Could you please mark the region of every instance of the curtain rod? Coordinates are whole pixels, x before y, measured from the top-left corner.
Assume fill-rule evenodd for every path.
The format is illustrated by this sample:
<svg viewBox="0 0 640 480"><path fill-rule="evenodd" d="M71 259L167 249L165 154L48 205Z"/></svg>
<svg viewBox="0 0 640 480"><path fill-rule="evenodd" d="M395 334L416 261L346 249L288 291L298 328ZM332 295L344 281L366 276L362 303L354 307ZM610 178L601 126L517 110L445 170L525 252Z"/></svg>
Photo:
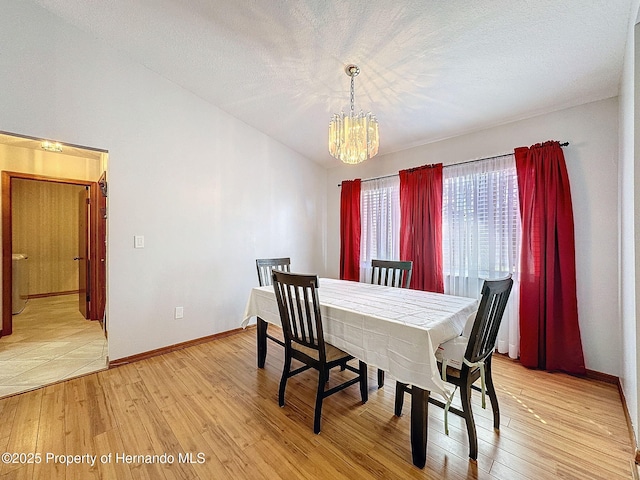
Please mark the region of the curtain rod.
<svg viewBox="0 0 640 480"><path fill-rule="evenodd" d="M443 166L443 168L482 161L497 158L504 156L513 154L513 152L508 152L510 153L505 153L500 155L496 155L488 157L465 161ZM362 182L367 182L386 178L390 178L398 175L398 173L394 173L396 174L391 174L375 177L370 178L362 180ZM558 143L562 147L568 146L569 142ZM338 187L342 186L339 182Z"/></svg>

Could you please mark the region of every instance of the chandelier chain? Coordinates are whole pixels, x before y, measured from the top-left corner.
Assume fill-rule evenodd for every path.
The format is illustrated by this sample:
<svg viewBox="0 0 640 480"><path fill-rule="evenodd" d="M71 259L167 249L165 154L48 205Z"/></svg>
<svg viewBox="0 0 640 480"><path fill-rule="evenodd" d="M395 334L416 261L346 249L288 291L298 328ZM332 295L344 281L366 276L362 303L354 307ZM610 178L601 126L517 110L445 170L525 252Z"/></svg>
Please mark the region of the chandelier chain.
<svg viewBox="0 0 640 480"><path fill-rule="evenodd" d="M354 112L354 74L349 77L351 78L350 87L350 107L351 113L353 116Z"/></svg>

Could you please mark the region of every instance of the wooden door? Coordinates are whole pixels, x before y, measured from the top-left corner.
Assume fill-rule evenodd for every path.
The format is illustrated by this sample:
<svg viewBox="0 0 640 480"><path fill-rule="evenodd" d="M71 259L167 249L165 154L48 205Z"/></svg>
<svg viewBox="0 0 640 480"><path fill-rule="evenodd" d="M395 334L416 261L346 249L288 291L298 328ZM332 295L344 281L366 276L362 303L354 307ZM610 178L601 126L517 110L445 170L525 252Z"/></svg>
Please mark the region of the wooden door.
<svg viewBox="0 0 640 480"><path fill-rule="evenodd" d="M78 261L79 310L85 318L89 319L90 294L89 253L89 233L88 229L89 225L89 208L90 208L88 192L88 187L79 192L79 200L78 205L79 209L78 236L78 253L74 260Z"/></svg>

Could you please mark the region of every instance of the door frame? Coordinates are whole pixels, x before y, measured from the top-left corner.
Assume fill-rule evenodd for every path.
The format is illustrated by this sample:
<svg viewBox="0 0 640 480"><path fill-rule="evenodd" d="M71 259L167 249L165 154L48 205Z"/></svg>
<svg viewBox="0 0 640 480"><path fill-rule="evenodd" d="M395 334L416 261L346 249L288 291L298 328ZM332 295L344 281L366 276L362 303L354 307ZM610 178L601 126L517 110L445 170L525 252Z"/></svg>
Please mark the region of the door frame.
<svg viewBox="0 0 640 480"><path fill-rule="evenodd" d="M78 223L76 226L76 234L78 238L78 249L74 260L78 260L78 309L85 319L91 318L91 314L90 310L92 293L90 289L91 287L91 277L89 269L91 265L90 254L92 250L89 237L90 227L90 215L92 210L91 205L89 188L86 187L78 191L78 199L79 203L75 206L78 210Z"/></svg>
<svg viewBox="0 0 640 480"><path fill-rule="evenodd" d="M105 224L100 219L99 197L101 193L97 182L82 180L70 179L16 172L1 171L2 197L2 318L2 328L0 336L10 335L12 331L12 241L12 216L11 185L13 179L23 179L84 186L89 188L89 195L91 206L89 224L90 266L89 270L90 282L90 298L99 299L98 289L106 283L105 275L99 274L105 270L99 268L101 261L99 257L100 249L96 247L106 240ZM99 302L91 300L89 308L89 319L96 320L102 320L99 310Z"/></svg>

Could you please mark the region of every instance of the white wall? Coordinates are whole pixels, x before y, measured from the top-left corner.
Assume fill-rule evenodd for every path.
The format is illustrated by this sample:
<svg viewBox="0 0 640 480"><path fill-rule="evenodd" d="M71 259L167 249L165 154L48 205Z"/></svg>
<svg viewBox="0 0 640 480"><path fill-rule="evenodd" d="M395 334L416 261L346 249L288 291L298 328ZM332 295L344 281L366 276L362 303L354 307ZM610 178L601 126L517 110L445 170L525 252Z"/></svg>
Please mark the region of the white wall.
<svg viewBox="0 0 640 480"><path fill-rule="evenodd" d="M109 354L112 360L239 327L250 288L257 283L254 259L261 256L290 256L298 269L321 273L325 260L323 233L326 220L325 170L259 132L141 66L129 61L125 54L111 48L31 3L0 0L0 130L109 150L108 288ZM145 249L133 249L133 235L145 235ZM184 306L184 320L173 320L174 306Z"/></svg>
<svg viewBox="0 0 640 480"><path fill-rule="evenodd" d="M375 158L355 167L339 166L329 171L327 181L327 221L328 275L337 277L339 273L339 203L340 189L336 186L342 179L367 178L397 172L401 169L439 162L448 164L510 152L516 147L529 145L547 140L570 141L570 146L564 148L571 185L574 211L576 241L578 310L586 368L617 376L620 372L620 362L617 353L620 349L620 324L618 310L618 240L617 236L618 188L617 164L618 154L618 105L616 97L450 139ZM384 143L384 125L380 125L380 141Z"/></svg>

